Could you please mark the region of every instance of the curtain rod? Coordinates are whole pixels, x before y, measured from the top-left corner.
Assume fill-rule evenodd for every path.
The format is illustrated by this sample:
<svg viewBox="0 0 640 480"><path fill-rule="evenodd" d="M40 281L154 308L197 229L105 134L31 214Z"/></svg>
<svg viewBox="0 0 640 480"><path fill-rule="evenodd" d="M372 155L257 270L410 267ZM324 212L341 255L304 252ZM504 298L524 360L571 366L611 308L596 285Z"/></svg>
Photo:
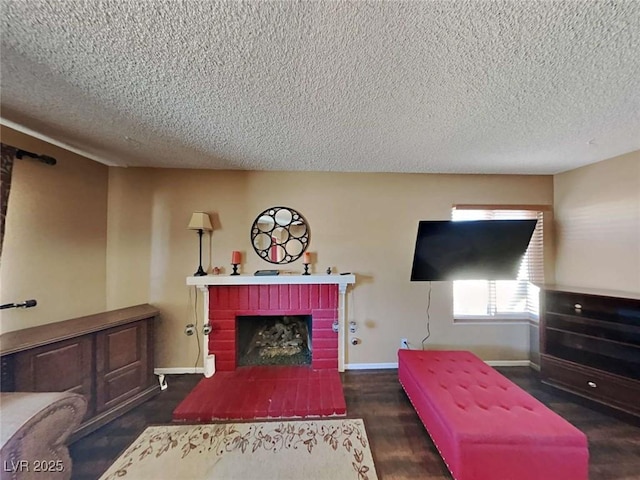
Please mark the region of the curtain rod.
<svg viewBox="0 0 640 480"><path fill-rule="evenodd" d="M48 165L56 165L57 161L55 158L45 155L40 155L27 151L21 149L17 149L15 156L17 159L21 159L26 156Z"/></svg>

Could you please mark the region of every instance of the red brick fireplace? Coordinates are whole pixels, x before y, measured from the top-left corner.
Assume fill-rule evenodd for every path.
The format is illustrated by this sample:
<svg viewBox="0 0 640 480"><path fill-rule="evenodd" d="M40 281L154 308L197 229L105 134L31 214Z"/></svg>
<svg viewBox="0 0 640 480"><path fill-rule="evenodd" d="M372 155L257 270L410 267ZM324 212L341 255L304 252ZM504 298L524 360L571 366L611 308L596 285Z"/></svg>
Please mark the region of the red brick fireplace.
<svg viewBox="0 0 640 480"><path fill-rule="evenodd" d="M355 274L340 275L282 275L266 277L248 275L187 277L187 284L196 286L204 292L204 311L212 329L204 338L204 351L215 355L215 374L209 360L203 366L205 376L173 412L173 421L208 421L222 419L313 417L345 415L346 405L339 372L344 371L346 330L345 323L347 285L355 283ZM241 322L270 322L263 317L290 317L303 316L306 330L311 323L311 364L282 366L270 368L261 365L237 368L237 345L246 341L247 335L242 336L243 342L237 340L237 317L242 317ZM294 320L287 318L287 325Z"/></svg>
<svg viewBox="0 0 640 480"><path fill-rule="evenodd" d="M212 329L209 335L208 349L210 354L215 354L216 371L231 371L236 369L237 357L236 346L237 340L236 331L236 316L283 315L311 315L312 319L311 345L312 355L311 365L313 369L338 369L338 332L333 330L333 324L337 324L339 316L338 284L269 284L265 285L209 285L209 302L208 317Z"/></svg>
<svg viewBox="0 0 640 480"><path fill-rule="evenodd" d="M237 366L237 347L236 316L284 316L307 315L312 316L311 348L312 352L311 367L315 370L333 370L344 371L346 338L346 293L348 285L355 284L356 276L352 274L336 275L298 275L282 274L276 276L230 275L187 276L187 285L197 286L204 294L204 318L208 319L212 331L203 338L203 349L206 353L215 355L215 371L226 372L235 371ZM206 361L203 369L207 377L214 373L210 362Z"/></svg>

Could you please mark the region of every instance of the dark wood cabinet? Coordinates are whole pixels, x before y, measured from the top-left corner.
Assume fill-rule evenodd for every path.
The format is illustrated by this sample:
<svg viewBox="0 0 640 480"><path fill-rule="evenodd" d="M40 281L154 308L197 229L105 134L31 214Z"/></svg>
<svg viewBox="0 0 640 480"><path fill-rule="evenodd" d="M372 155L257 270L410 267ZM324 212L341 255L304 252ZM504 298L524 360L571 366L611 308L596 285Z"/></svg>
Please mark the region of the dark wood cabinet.
<svg viewBox="0 0 640 480"><path fill-rule="evenodd" d="M140 305L104 313L7 333L0 336L0 344L2 359L2 390L39 392L52 391L70 391L84 395L88 402L88 408L83 422L72 436L72 441L92 431L160 391L153 372L154 364L154 322L159 312L149 305Z"/></svg>
<svg viewBox="0 0 640 480"><path fill-rule="evenodd" d="M640 296L630 293L575 289L548 286L541 290L541 319L540 323L541 379L545 383L635 415L640 415Z"/></svg>
<svg viewBox="0 0 640 480"><path fill-rule="evenodd" d="M152 364L149 361L151 340L148 322L139 321L132 324L110 329L100 332L96 335L96 369L97 377L102 379L96 386L96 412L103 412L136 395L147 385L154 383Z"/></svg>
<svg viewBox="0 0 640 480"><path fill-rule="evenodd" d="M88 404L85 420L92 417L95 412L95 400L93 392L93 380L92 373L93 353L92 340L90 336L85 335L80 337L34 348L14 354L13 391L36 392L67 391L84 395L87 400Z"/></svg>

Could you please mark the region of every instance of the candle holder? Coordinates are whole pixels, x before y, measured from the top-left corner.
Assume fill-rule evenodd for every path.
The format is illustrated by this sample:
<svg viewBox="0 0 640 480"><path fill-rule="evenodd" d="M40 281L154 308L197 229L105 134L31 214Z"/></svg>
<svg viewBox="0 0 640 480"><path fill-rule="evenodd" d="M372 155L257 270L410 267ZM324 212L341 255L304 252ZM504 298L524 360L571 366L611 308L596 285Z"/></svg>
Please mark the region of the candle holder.
<svg viewBox="0 0 640 480"><path fill-rule="evenodd" d="M240 264L232 264L233 268L233 272L229 275L231 276L235 276L240 275L237 271L238 265Z"/></svg>
<svg viewBox="0 0 640 480"><path fill-rule="evenodd" d="M309 270L308 272L309 265L310 264L306 263L302 265L304 265L304 273L303 271L302 275L310 275Z"/></svg>

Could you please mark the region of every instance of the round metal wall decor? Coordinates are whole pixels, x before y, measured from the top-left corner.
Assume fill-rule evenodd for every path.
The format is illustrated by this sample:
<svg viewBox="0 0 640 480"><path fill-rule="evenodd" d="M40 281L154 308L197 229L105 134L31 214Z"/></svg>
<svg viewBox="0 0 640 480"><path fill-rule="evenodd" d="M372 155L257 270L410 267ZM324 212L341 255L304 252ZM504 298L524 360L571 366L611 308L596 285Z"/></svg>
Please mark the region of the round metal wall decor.
<svg viewBox="0 0 640 480"><path fill-rule="evenodd" d="M251 242L256 253L265 261L275 264L286 264L297 260L307 248L309 243L309 227L303 216L295 210L287 207L271 207L258 215L251 228Z"/></svg>

